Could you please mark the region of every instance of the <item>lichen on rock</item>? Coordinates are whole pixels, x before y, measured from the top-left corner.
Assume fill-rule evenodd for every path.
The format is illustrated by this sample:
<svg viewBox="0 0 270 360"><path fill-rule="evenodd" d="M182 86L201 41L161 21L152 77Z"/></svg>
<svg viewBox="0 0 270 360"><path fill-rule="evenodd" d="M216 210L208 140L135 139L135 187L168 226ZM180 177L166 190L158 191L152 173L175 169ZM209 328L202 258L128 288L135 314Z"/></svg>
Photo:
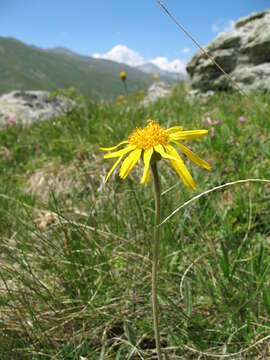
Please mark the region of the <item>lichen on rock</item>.
<svg viewBox="0 0 270 360"><path fill-rule="evenodd" d="M255 13L240 19L236 22L233 31L220 33L215 40L211 41L204 49L230 76L240 87L247 91L259 89L261 90L270 91L270 10L266 10L260 13ZM227 77L221 71L203 52L197 52L188 64L187 69L191 79L191 95L207 96L219 91L229 91L235 89L233 82Z"/></svg>
<svg viewBox="0 0 270 360"><path fill-rule="evenodd" d="M0 96L0 126L6 126L10 117L16 118L16 123L20 123L23 125L28 125L34 122L47 120L61 115L73 107L74 105L73 101L62 96L51 96L49 92L43 91L22 91L14 91Z"/></svg>

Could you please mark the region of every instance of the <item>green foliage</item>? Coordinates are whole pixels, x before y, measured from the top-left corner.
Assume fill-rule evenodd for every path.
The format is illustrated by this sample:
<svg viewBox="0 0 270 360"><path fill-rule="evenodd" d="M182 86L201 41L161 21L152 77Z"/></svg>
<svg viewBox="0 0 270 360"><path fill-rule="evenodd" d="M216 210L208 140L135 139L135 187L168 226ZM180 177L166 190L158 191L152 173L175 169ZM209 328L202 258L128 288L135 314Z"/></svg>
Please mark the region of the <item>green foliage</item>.
<svg viewBox="0 0 270 360"><path fill-rule="evenodd" d="M128 100L107 104L78 100L79 106L62 117L25 128L15 125L0 130L1 187L0 200L0 251L0 359L7 359L139 359L151 359L155 347L152 327L151 296L151 252L154 217L151 184L143 187L139 183L142 170L138 165L127 181L121 182L116 173L105 186L104 178L112 162L103 160L99 147L113 145L125 138L137 126L142 126L149 117L167 127L182 123L186 129L206 127L200 123L207 117L220 122L215 127L215 136L186 144L212 164L211 173L186 162L199 187L198 193L185 188L175 173L163 161L159 163L161 173L163 218L196 194L226 182L249 178L270 178L269 115L269 94L252 94L249 99L236 94L215 96L206 103L191 103L187 101L184 86L179 85L171 96L147 107L141 105L134 94ZM204 196L185 207L161 227L161 254L158 291L160 307L161 345L166 350L168 358L211 359L212 355L226 355L228 359L269 357L270 271L270 229L269 184L251 183L229 187ZM244 116L244 123L238 121L239 116Z"/></svg>

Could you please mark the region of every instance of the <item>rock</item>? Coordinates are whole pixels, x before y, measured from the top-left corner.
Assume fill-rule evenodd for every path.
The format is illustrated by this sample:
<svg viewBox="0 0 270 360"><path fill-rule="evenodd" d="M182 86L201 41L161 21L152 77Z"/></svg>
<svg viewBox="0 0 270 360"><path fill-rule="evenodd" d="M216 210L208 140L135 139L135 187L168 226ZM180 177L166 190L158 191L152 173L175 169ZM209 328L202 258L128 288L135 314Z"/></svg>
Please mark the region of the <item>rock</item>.
<svg viewBox="0 0 270 360"><path fill-rule="evenodd" d="M0 126L4 126L8 124L11 124L9 120L11 118L16 119L16 123L21 123L25 126L37 121L42 121L59 116L71 109L75 104L71 101L63 96L51 97L49 92L43 91L14 91L0 96Z"/></svg>
<svg viewBox="0 0 270 360"><path fill-rule="evenodd" d="M238 20L233 31L220 33L217 38L204 47L204 48L241 88L247 91L258 89L263 90L270 91L270 9L259 13L255 13ZM210 95L217 91L228 91L236 88L232 81L226 77L210 59L202 52L196 53L187 66L187 71L191 78L191 95L200 95L205 96Z"/></svg>
<svg viewBox="0 0 270 360"><path fill-rule="evenodd" d="M143 104L146 106L150 103L155 101L161 98L166 97L170 95L172 91L172 87L164 82L160 81L156 82L154 82L148 89L146 97L144 99Z"/></svg>

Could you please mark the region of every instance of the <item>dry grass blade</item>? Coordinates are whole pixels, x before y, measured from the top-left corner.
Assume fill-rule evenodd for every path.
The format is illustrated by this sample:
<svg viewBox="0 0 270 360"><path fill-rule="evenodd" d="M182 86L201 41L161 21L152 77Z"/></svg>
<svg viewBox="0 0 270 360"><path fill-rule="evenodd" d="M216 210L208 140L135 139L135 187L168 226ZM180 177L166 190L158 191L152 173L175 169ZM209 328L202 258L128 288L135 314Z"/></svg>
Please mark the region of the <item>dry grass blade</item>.
<svg viewBox="0 0 270 360"><path fill-rule="evenodd" d="M169 219L183 208L185 207L194 201L202 197L203 196L207 195L212 192L228 187L235 185L248 183L257 182L265 183L269 184L270 182L270 180L264 179L243 179L245 180L240 180L232 182L228 182L228 183L217 186L210 189L199 194L187 201L179 207L177 208L168 216L160 223L160 226L167 222Z"/></svg>
<svg viewBox="0 0 270 360"><path fill-rule="evenodd" d="M176 25L193 41L198 47L217 67L234 85L244 96L248 97L247 93L237 84L227 72L223 69L221 65L219 65L213 57L199 44L196 40L179 22L170 12L163 3L159 0L157 0L162 9L163 9Z"/></svg>

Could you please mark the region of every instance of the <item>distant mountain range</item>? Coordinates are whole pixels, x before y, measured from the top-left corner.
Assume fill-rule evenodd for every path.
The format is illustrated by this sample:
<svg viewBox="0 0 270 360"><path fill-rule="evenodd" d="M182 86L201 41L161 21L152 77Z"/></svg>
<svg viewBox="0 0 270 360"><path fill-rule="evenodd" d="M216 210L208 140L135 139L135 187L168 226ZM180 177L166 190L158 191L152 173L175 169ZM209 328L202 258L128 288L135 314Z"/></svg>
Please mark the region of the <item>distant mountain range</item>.
<svg viewBox="0 0 270 360"><path fill-rule="evenodd" d="M157 73L162 77L164 77L171 80L177 80L175 81L182 80L186 80L188 79L188 75L182 74L177 72L165 71L161 69L157 66L152 63L149 62L138 66L136 67L137 69L149 74L152 74Z"/></svg>
<svg viewBox="0 0 270 360"><path fill-rule="evenodd" d="M66 88L72 86L76 88L78 92L90 99L112 99L124 92L123 85L119 76L120 71L125 70L127 74L128 90L133 91L141 89L145 89L154 81L152 73L157 72L161 75L159 79L169 82L174 82L180 78L174 77L151 64L153 71L150 71L150 67L146 64L139 67L132 67L112 61L94 58L77 54L65 48L59 47L51 49L42 49L32 45L28 45L16 39L0 37L0 94L15 90L44 90L53 91L59 88Z"/></svg>

